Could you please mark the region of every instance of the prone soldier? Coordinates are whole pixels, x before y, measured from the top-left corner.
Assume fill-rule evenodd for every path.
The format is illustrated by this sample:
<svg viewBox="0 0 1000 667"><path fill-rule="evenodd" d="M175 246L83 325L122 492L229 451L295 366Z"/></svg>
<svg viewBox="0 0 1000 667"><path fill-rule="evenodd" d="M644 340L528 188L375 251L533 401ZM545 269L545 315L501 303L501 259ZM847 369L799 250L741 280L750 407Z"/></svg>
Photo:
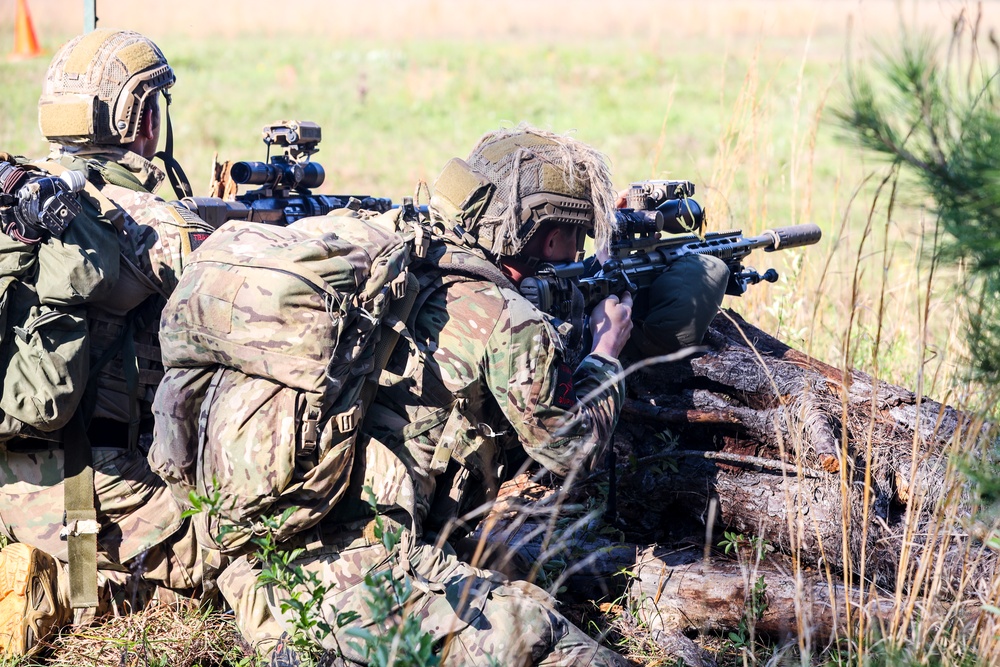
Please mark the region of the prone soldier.
<svg viewBox="0 0 1000 667"><path fill-rule="evenodd" d="M518 290L518 284L541 264L577 259L590 232L598 248L608 246L615 223L615 197L605 156L577 140L525 126L485 134L466 160L452 159L437 180L429 210L436 235L425 258L412 265L421 288L406 326L412 335L398 343L365 421L348 492L317 528L299 541L306 549L295 563L331 587L319 613L325 620L356 611L357 620L312 637L323 648L343 651L348 661L365 662L347 634L374 623L365 600L365 576L387 569L413 591L406 610L435 641L446 664L622 665L625 661L584 634L557 611L553 599L539 587L472 566L450 544L463 536L463 521L494 499L504 475L525 455L561 477L593 462L608 446L622 406L624 387L620 355L632 331L630 294L613 295L600 302L590 315L591 347L580 356L566 345L571 330L536 308ZM256 585L260 565L243 556L220 575L219 588L236 611L237 621L248 641L275 644L271 665L298 665L298 659L278 642L279 635L294 625L280 608L288 592ZM699 339L721 300L725 278L713 279L710 314L685 336ZM392 528L401 531L401 542L391 551L377 535Z"/></svg>

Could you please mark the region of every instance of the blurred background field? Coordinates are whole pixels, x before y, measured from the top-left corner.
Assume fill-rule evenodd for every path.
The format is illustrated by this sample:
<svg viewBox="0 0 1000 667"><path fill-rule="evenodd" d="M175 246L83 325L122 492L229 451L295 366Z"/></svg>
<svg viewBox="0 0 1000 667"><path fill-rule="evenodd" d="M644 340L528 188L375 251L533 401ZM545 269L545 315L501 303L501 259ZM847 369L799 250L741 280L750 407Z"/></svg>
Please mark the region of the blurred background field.
<svg viewBox="0 0 1000 667"><path fill-rule="evenodd" d="M878 46L896 42L903 31L931 30L945 46L957 15L975 16L976 5L951 1L705 0L701 2L562 0L406 0L265 2L258 0L143 2L98 0L99 26L137 29L159 43L178 74L172 109L177 154L199 195L206 192L214 152L224 159L265 159L260 126L279 119L296 118L320 122L325 136L317 158L328 172L322 192L359 192L401 199L421 180L432 181L447 158L466 154L482 131L524 121L557 131L570 131L609 154L619 188L644 178L690 179L698 185L697 199L709 209L710 229L739 228L753 234L769 227L816 221L825 231L823 242L808 249L751 258L757 269L778 268L783 279L726 303L777 336L834 365L848 363L908 386L925 376L928 395L945 399L965 352L951 288L960 275L939 273L931 285L921 258L932 222L904 192L890 221L883 210L869 215L879 164L866 164L860 151L841 139L829 109L844 99L849 62L874 56ZM36 127L36 103L48 56L20 62L0 61L0 150L36 156L47 151ZM35 0L30 5L35 30L49 55L84 26L80 0ZM13 41L14 0L0 0L0 54L10 52ZM982 4L982 40L1000 20L1000 4Z"/></svg>

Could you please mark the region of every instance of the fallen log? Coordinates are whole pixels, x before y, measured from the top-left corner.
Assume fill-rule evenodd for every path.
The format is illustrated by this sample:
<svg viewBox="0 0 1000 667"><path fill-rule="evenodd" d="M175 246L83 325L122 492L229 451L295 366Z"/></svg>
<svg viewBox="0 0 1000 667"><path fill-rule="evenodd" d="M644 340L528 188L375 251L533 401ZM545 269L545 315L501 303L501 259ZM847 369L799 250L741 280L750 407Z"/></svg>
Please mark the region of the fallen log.
<svg viewBox="0 0 1000 667"><path fill-rule="evenodd" d="M791 563L768 559L757 563L752 556L744 560L707 559L693 550L672 551L661 548L649 548L640 554L633 571L634 578L629 588L629 598L640 619L650 630L674 634L695 631L723 632L742 625L746 632L784 640L806 634L811 645L826 645L842 632L849 620L848 601L855 609L864 604L868 619L886 620L895 607L891 599L866 599L859 590L809 570L793 571Z"/></svg>
<svg viewBox="0 0 1000 667"><path fill-rule="evenodd" d="M933 593L955 598L985 593L997 567L995 554L969 535L968 522L976 506L950 455L957 447L990 436L988 427L971 416L854 370L845 372L798 352L730 313L717 317L706 339L708 351L695 358L629 378L631 396L614 444L619 460L632 462L619 472L617 511L626 526L643 528L650 543L659 541L680 518L760 536L809 565L823 564L892 590L900 579L908 587L933 587ZM658 457L669 465L648 465Z"/></svg>
<svg viewBox="0 0 1000 667"><path fill-rule="evenodd" d="M784 616L819 620L807 627L817 638L834 632L842 621L832 601L853 599L857 590L833 586L834 581L895 592L896 603L912 606L930 601L969 601L973 608L997 603L997 558L968 528L977 508L962 477L956 474L953 453L963 446L979 448L991 434L989 426L962 412L853 370L843 371L794 350L731 313L717 317L706 339L707 351L694 358L635 374L628 379L629 395L616 436L617 520L610 526L599 520L609 485L607 471L594 473L556 492L555 482L529 484L531 493L516 492L504 501L481 532L493 544L503 544L505 562L521 561L528 576L539 576L555 590L564 585L570 598L621 595L624 579L613 574L631 569L636 551L646 554L645 545L695 546L697 554L717 543L723 530L756 536L796 562L801 572L824 572L822 582L770 573L782 601L800 598L798 613ZM746 591L736 586L735 573L711 562L699 576L718 579L719 600L729 595L741 609ZM727 612L716 625L692 624L684 629L732 629L735 616ZM553 520L554 508L563 518L572 503L580 510L572 519ZM786 631L764 620L762 630L779 633ZM518 494L531 502L519 504ZM684 572L698 571L693 563Z"/></svg>

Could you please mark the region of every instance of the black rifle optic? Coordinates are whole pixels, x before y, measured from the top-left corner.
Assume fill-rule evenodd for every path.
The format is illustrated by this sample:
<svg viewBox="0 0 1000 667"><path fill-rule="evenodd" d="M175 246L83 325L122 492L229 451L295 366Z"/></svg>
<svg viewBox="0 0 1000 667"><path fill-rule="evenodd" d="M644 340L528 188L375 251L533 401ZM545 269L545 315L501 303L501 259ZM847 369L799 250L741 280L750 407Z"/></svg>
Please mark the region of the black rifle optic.
<svg viewBox="0 0 1000 667"><path fill-rule="evenodd" d="M699 234L704 218L703 209L691 198L695 187L688 181L647 181L631 185L628 204L643 207L622 209L618 213L619 229L612 239L609 258L600 268L592 261L542 265L534 276L525 278L520 285L521 292L539 309L561 318L570 318L574 283L583 294L588 311L605 297L627 291L637 296L636 311L643 312L642 300L648 287L674 262L686 255L698 254L715 256L726 263L730 271L726 294L740 296L753 284L778 281L778 273L772 268L762 274L743 265L743 260L754 250L761 248L768 252L816 244L823 234L818 226L810 223L767 230L757 236L746 236L739 230ZM683 229L693 232L660 238L663 229Z"/></svg>
<svg viewBox="0 0 1000 667"><path fill-rule="evenodd" d="M325 171L319 163L310 161L310 157L316 153L321 139L321 128L317 123L306 121L280 121L262 128L263 141L268 148L268 162L247 161L235 162L230 167L229 176L236 184L261 186L257 189L236 196L232 199L223 199L216 197L186 197L179 202L216 228L228 220L235 219L285 225L305 217L325 215L333 210L346 208L371 210L383 212L393 207L391 200L363 195L321 195L310 192L325 182ZM284 149L281 155L269 156L272 145Z"/></svg>
<svg viewBox="0 0 1000 667"><path fill-rule="evenodd" d="M84 174L78 171L68 170L57 177L35 168L4 160L0 162L0 229L9 236L24 243L32 244L40 242L49 236L60 238L70 223L82 210L77 193L85 187L86 180Z"/></svg>

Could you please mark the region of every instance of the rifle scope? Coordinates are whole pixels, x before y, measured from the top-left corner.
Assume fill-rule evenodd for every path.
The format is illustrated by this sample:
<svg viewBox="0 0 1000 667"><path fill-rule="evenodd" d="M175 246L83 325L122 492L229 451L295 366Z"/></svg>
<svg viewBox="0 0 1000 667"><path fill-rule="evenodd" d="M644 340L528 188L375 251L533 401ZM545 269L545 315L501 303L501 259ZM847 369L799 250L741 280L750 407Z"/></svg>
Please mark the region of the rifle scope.
<svg viewBox="0 0 1000 667"><path fill-rule="evenodd" d="M649 237L656 233L664 230L671 233L690 233L700 230L704 220L704 210L693 198L667 200L653 210L619 209L616 213L618 228L613 238L617 239Z"/></svg>
<svg viewBox="0 0 1000 667"><path fill-rule="evenodd" d="M290 162L281 157L274 157L270 163L254 161L243 161L234 163L230 170L230 175L237 184L258 185L269 185L276 188L312 189L320 186L325 181L325 172L322 166L315 162Z"/></svg>

